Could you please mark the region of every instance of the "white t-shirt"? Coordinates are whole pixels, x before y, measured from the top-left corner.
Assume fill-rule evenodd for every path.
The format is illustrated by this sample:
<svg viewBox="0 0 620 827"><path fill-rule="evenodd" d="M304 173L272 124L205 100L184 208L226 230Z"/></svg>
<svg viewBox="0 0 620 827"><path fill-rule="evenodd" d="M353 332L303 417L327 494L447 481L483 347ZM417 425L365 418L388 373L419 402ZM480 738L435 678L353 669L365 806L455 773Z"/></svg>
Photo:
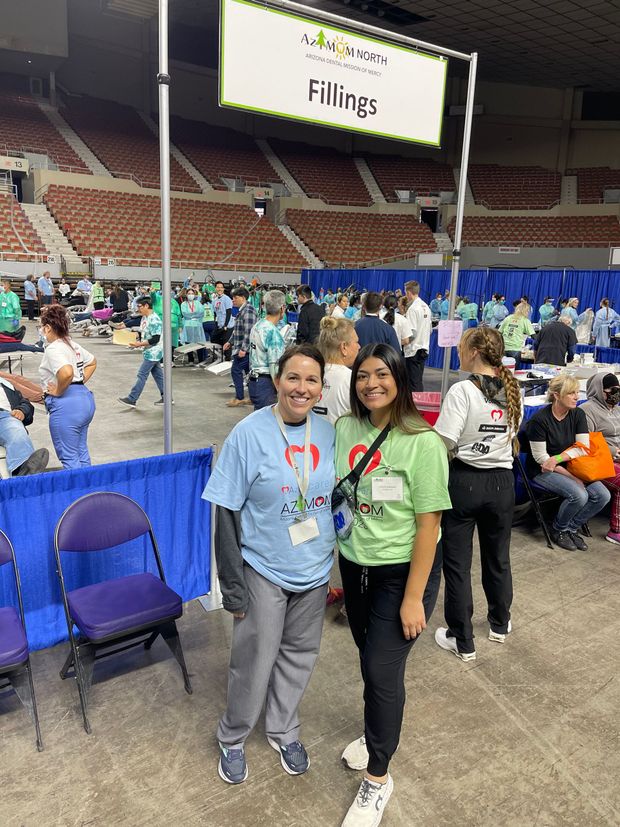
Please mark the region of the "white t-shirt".
<svg viewBox="0 0 620 827"><path fill-rule="evenodd" d="M350 411L350 390L352 371L343 364L327 364L325 368L324 386L321 397L313 409L314 413L327 418L332 425L341 416Z"/></svg>
<svg viewBox="0 0 620 827"><path fill-rule="evenodd" d="M413 336L413 332L410 324L406 317L398 313L395 313L394 322L393 326L398 339L401 344L403 340Z"/></svg>
<svg viewBox="0 0 620 827"><path fill-rule="evenodd" d="M71 290L70 286L66 283L60 283L58 287L58 290L62 297L66 296Z"/></svg>
<svg viewBox="0 0 620 827"><path fill-rule="evenodd" d="M40 384L45 392L50 382L56 383L56 373L62 366L69 365L73 366L73 377L72 382L84 382L84 367L94 362L94 356L82 346L70 339L68 343L61 339L57 339L46 346L44 354L39 367Z"/></svg>
<svg viewBox="0 0 620 827"><path fill-rule="evenodd" d="M409 345L405 346L404 353L405 357L410 357L415 355L418 350L425 350L429 353L430 343L430 338L432 326L432 315L429 307L418 295L407 309L407 319L413 331L413 338Z"/></svg>
<svg viewBox="0 0 620 827"><path fill-rule="evenodd" d="M345 316L344 310L338 305L336 304L333 308L331 315L334 318L344 318Z"/></svg>
<svg viewBox="0 0 620 827"><path fill-rule="evenodd" d="M442 435L457 444L458 448L457 458L466 464L479 468L512 468L513 460L511 439L507 423L507 411L495 403L489 401L472 381L468 379L457 383L450 388L443 401L440 414L434 428Z"/></svg>

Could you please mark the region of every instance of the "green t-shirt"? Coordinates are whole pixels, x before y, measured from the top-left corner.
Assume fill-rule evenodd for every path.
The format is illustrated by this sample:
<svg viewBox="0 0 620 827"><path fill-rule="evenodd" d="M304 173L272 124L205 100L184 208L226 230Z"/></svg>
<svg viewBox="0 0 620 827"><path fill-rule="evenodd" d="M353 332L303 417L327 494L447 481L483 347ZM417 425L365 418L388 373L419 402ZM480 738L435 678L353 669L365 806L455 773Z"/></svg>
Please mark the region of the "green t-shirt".
<svg viewBox="0 0 620 827"><path fill-rule="evenodd" d="M346 540L338 539L339 550L344 557L360 565L368 566L405 563L410 561L417 527L415 515L446 510L452 508L448 492L448 471L447 452L443 442L437 433L431 430L415 435L406 434L398 430L392 430L367 468L357 488L358 507L352 532ZM361 422L348 415L340 418L336 424L336 479L344 478L359 461L380 432L367 421ZM403 502L372 500L372 478L386 476L386 470L391 475L403 477Z"/></svg>
<svg viewBox="0 0 620 827"><path fill-rule="evenodd" d="M521 351L525 341L526 337L534 334L534 330L530 321L525 317L513 314L505 319L500 326L500 331L503 337L506 351Z"/></svg>

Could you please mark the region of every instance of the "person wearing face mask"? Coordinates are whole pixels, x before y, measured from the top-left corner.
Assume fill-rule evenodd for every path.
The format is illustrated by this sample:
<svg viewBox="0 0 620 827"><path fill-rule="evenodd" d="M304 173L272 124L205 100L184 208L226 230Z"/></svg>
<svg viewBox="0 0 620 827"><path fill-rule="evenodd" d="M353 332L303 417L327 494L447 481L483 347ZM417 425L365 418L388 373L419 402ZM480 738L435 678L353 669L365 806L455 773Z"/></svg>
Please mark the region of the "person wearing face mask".
<svg viewBox="0 0 620 827"><path fill-rule="evenodd" d="M542 327L549 323L557 314L557 312L553 304L553 298L548 296L544 299L544 303L539 309L540 325Z"/></svg>
<svg viewBox="0 0 620 827"><path fill-rule="evenodd" d="M603 298L600 304L600 308L595 315L592 333L593 338L597 347L610 347L610 331L612 326L617 327L620 323L620 315L609 307L609 299Z"/></svg>
<svg viewBox="0 0 620 827"><path fill-rule="evenodd" d="M498 299L494 305L493 312L489 325L494 328L499 328L502 323L508 316L509 312L505 304L506 299L504 295L499 295Z"/></svg>
<svg viewBox="0 0 620 827"><path fill-rule="evenodd" d="M186 298L181 305L181 314L183 318L183 326L181 334L181 340L183 344L206 343L206 336L203 327L204 308L194 289L190 287L186 294ZM195 353L188 354L191 362L195 359L200 363L206 358L206 348L203 348Z"/></svg>
<svg viewBox="0 0 620 827"><path fill-rule="evenodd" d="M562 501L552 526L551 537L558 546L567 550L587 550L587 545L579 533L581 526L601 511L610 499L610 493L600 481L586 484L572 474L563 464L570 460L585 455L585 449L574 444L581 443L587 450L590 445L589 431L585 413L577 404L579 393L579 379L561 373L549 383L547 398L550 404L539 411L528 421L524 431L528 439L526 467L528 475L536 486L560 497Z"/></svg>
<svg viewBox="0 0 620 827"><path fill-rule="evenodd" d="M580 407L586 416L587 423L590 431L600 431L608 446L614 460L615 476L602 481L603 485L611 492L611 509L609 530L605 538L609 542L620 545L620 384L617 376L611 373L605 374L600 373L593 376L588 380L586 388L588 400Z"/></svg>
<svg viewBox="0 0 620 827"><path fill-rule="evenodd" d="M360 347L358 338L353 321L335 318L331 315L321 320L319 339L317 345L325 360L325 376L322 393L319 401L313 410L316 414L326 417L333 425L340 416L350 411L351 366L354 362Z"/></svg>
<svg viewBox="0 0 620 827"><path fill-rule="evenodd" d="M96 368L96 361L93 355L69 337L69 319L66 309L59 304L44 305L41 314L41 332L46 344L45 351L39 367L40 384L44 392L45 405L48 412L50 433L57 456L64 468L71 469L89 466L91 462L87 444L88 428L95 412L94 396L86 386Z"/></svg>
<svg viewBox="0 0 620 827"><path fill-rule="evenodd" d="M11 282L5 279L2 283L2 292L0 295L0 331L15 336L20 326L20 321L22 313L19 297L11 289Z"/></svg>
<svg viewBox="0 0 620 827"><path fill-rule="evenodd" d="M577 330L577 325L585 320L588 313L592 312L591 307L581 313L578 312L579 300L576 296L569 299L567 304L561 312L561 315L569 318L571 326L573 330Z"/></svg>
<svg viewBox="0 0 620 827"><path fill-rule="evenodd" d="M334 481L334 430L331 424L311 411L321 395L324 371L324 359L315 347L307 343L290 347L280 358L276 374L277 404L256 411L238 423L226 439L216 465L202 497L216 505L215 549L224 608L234 616L226 709L216 730L220 751L218 774L227 784L240 784L249 777L244 745L265 707L265 727L268 743L279 755L283 770L292 777L306 772L311 762L300 738L299 706L318 657L335 536L330 504Z"/></svg>
<svg viewBox="0 0 620 827"><path fill-rule="evenodd" d="M160 399L156 401L154 405L163 405L164 399L164 380L161 362L163 357L162 322L159 316L153 311L151 297L143 296L138 299L137 305L141 318L140 331L141 341L131 343L129 347L135 349L143 349L143 361L138 370L136 381L127 397L119 397L118 401L134 410L150 373L160 393Z"/></svg>

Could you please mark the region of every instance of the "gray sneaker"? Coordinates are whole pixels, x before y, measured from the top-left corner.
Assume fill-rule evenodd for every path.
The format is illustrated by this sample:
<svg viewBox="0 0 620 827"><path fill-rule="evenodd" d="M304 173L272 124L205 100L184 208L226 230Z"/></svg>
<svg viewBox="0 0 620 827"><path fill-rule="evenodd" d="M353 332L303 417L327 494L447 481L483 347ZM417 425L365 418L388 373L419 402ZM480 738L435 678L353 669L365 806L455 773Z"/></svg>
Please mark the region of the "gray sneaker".
<svg viewBox="0 0 620 827"><path fill-rule="evenodd" d="M382 819L385 808L393 791L394 783L389 773L387 780L384 784L378 784L364 779L361 784L356 797L346 815L341 827L378 827Z"/></svg>
<svg viewBox="0 0 620 827"><path fill-rule="evenodd" d="M310 764L308 755L303 745L300 741L295 741L283 746L278 745L272 738L268 737L268 741L271 747L279 753L282 766L289 775L297 775L305 773L308 769Z"/></svg>
<svg viewBox="0 0 620 827"><path fill-rule="evenodd" d="M219 743L220 757L218 765L218 774L224 781L230 784L238 784L244 782L248 776L248 769L243 746L236 748L228 748Z"/></svg>
<svg viewBox="0 0 620 827"><path fill-rule="evenodd" d="M570 531L572 532L567 532L574 545L577 550L585 551L588 550L588 546L579 533Z"/></svg>
<svg viewBox="0 0 620 827"><path fill-rule="evenodd" d="M566 550L570 550L572 551L577 550L577 547L573 541L573 538L570 532L566 531L560 531L553 529L551 532L551 539L556 545Z"/></svg>
<svg viewBox="0 0 620 827"><path fill-rule="evenodd" d="M118 401L127 406L131 408L136 408L136 403L127 397L122 398L120 397L119 396Z"/></svg>

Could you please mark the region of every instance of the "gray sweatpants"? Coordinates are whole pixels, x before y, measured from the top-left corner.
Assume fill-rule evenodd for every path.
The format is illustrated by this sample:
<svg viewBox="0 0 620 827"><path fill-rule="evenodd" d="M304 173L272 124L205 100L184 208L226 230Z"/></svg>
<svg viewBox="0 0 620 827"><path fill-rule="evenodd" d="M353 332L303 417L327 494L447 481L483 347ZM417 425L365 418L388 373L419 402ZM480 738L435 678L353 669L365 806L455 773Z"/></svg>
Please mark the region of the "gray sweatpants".
<svg viewBox="0 0 620 827"><path fill-rule="evenodd" d="M327 584L301 593L284 590L270 582L246 564L244 572L249 594L248 610L244 618L234 620L226 710L218 725L217 738L223 746L232 747L243 744L255 726L266 700L265 733L282 746L299 739L298 708L312 673L319 651L326 602Z"/></svg>

